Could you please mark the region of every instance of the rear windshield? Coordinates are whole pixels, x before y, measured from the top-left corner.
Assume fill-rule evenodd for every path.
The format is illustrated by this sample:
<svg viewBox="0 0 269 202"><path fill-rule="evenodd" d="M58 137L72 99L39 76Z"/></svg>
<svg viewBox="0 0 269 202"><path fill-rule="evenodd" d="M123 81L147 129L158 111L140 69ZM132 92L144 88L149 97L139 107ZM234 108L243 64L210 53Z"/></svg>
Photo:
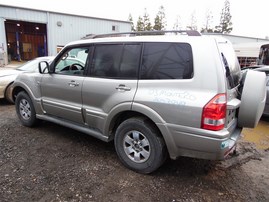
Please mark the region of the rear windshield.
<svg viewBox="0 0 269 202"><path fill-rule="evenodd" d="M222 60L225 68L226 74L225 72L226 76L227 82L230 89L235 87L239 85L241 77L241 71L239 63L233 48L226 43L219 43L219 45L221 53Z"/></svg>

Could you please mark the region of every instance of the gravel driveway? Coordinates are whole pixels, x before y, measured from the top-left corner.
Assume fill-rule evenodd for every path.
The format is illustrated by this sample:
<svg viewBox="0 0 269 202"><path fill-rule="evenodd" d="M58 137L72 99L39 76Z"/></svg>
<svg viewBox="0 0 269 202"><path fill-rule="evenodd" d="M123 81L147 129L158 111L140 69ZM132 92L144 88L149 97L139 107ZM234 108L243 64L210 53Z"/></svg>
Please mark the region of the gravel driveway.
<svg viewBox="0 0 269 202"><path fill-rule="evenodd" d="M150 175L142 175L126 169L119 161L112 143L106 143L70 129L47 122L43 122L35 128L28 128L21 126L16 116L14 105L10 105L0 99L0 197L1 201L77 201L187 201L269 201L269 163L268 150L258 150L250 143L242 141L239 145L239 156L227 160L223 162L213 162L188 158L180 158L175 161L169 160L156 172Z"/></svg>

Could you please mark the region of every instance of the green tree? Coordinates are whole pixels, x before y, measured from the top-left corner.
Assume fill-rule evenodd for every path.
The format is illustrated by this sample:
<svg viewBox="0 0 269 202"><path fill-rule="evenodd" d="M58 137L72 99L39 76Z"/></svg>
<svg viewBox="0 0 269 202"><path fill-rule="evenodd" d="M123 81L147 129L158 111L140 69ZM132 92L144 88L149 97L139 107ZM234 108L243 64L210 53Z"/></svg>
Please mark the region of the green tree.
<svg viewBox="0 0 269 202"><path fill-rule="evenodd" d="M146 8L145 9L143 17L143 22L142 20L143 24L143 30L141 31L151 31L152 29L152 25L151 24L149 15Z"/></svg>
<svg viewBox="0 0 269 202"><path fill-rule="evenodd" d="M131 31L135 31L133 19L131 14L129 14L128 20L131 24Z"/></svg>
<svg viewBox="0 0 269 202"><path fill-rule="evenodd" d="M154 20L154 24L153 29L156 30L165 30L166 26L166 23L165 10L163 6L160 6L159 10Z"/></svg>
<svg viewBox="0 0 269 202"><path fill-rule="evenodd" d="M232 30L233 29L232 26L231 18L232 18L230 11L230 4L229 0L225 0L223 9L222 10L220 19L220 23L219 25L215 27L215 31L213 32L220 33L230 33Z"/></svg>
<svg viewBox="0 0 269 202"><path fill-rule="evenodd" d="M136 27L136 31L144 31L144 29L143 20L141 16L139 16L137 22Z"/></svg>

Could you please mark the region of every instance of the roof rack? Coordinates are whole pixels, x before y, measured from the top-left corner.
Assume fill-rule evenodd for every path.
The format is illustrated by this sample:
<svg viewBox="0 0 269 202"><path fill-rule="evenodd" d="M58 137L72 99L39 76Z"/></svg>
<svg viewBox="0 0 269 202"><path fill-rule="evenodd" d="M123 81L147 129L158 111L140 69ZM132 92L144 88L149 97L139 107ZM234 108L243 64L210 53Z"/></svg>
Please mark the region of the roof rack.
<svg viewBox="0 0 269 202"><path fill-rule="evenodd" d="M95 34L85 35L87 36L82 39L93 39L98 38L115 37L127 36L131 37L136 36L155 35L159 35L172 34L185 34L189 36L201 36L201 35L198 31L192 30L167 30L165 31L143 31L127 32L111 33L107 34L93 35Z"/></svg>

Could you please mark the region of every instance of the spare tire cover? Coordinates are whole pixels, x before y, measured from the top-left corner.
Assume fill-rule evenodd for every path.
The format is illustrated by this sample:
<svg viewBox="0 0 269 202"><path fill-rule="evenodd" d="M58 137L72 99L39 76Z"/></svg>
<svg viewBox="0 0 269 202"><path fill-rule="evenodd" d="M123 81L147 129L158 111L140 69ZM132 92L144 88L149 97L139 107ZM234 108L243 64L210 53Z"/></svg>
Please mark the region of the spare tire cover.
<svg viewBox="0 0 269 202"><path fill-rule="evenodd" d="M265 73L251 70L248 70L246 76L242 92L241 99L241 104L239 109L238 120L238 124L240 127L244 127L253 128L257 125L263 113L264 108L266 100L266 78Z"/></svg>

